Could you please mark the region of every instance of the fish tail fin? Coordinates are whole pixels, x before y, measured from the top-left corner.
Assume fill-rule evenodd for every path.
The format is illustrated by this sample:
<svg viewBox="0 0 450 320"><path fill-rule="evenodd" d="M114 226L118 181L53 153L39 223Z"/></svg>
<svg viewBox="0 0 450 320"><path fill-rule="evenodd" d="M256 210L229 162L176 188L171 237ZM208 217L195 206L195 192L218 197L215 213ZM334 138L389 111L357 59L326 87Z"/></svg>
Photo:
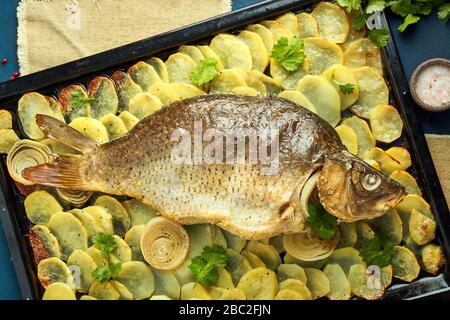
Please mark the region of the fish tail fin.
<svg viewBox="0 0 450 320"><path fill-rule="evenodd" d="M76 190L85 190L88 186L85 180L83 171L85 156L81 155L68 155L57 155L56 157L52 162L26 168L22 171L22 176L27 180L34 183L49 186L60 188Z"/></svg>
<svg viewBox="0 0 450 320"><path fill-rule="evenodd" d="M50 116L46 115L38 114L36 117L36 123L46 136L50 138L58 141L79 151L84 154L97 148L98 146L95 142L82 134L68 125Z"/></svg>

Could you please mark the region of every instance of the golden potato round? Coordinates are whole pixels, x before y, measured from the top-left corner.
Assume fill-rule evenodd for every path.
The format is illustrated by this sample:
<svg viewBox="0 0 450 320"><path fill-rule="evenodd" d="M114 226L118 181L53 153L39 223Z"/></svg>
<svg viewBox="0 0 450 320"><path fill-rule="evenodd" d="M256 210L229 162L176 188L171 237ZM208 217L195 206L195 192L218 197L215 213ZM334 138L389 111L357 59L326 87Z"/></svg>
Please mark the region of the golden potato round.
<svg viewBox="0 0 450 320"><path fill-rule="evenodd" d="M405 247L401 246L395 246L393 252L392 260L393 274L394 277L407 282L411 282L417 278L420 272L420 267L418 262L414 253Z"/></svg>
<svg viewBox="0 0 450 320"><path fill-rule="evenodd" d="M78 117L73 120L69 125L70 126L81 133L94 141L99 144L107 143L109 141L108 132L105 126L98 120L93 118L83 117Z"/></svg>
<svg viewBox="0 0 450 320"><path fill-rule="evenodd" d="M340 125L335 128L335 129L338 134L343 145L347 148L350 153L357 155L358 153L358 137L355 132L352 128L346 125Z"/></svg>
<svg viewBox="0 0 450 320"><path fill-rule="evenodd" d="M259 267L251 270L244 274L237 285L237 289L241 290L249 300L273 300L278 292L278 283L276 275L272 270L263 267Z"/></svg>
<svg viewBox="0 0 450 320"><path fill-rule="evenodd" d="M409 168L412 164L411 156L409 152L406 148L402 147L392 147L387 150L386 149L386 153L398 162L399 162L402 170L405 170Z"/></svg>
<svg viewBox="0 0 450 320"><path fill-rule="evenodd" d="M390 105L380 104L374 108L370 110L369 115L369 119L372 132L376 140L386 143L390 143L396 140L401 136L403 127L403 123L401 118L396 108Z"/></svg>
<svg viewBox="0 0 450 320"><path fill-rule="evenodd" d="M370 40L366 38L362 38L355 41L348 46L344 53L344 65L352 69L361 67L366 66L370 67L377 72L382 75L383 73L380 51L378 47Z"/></svg>
<svg viewBox="0 0 450 320"><path fill-rule="evenodd" d="M244 30L239 33L238 38L245 43L248 47L250 51L252 59L252 69L255 69L264 72L269 62L269 52L267 52L265 45L261 36L254 32L248 30Z"/></svg>
<svg viewBox="0 0 450 320"><path fill-rule="evenodd" d="M77 300L73 291L67 284L59 282L55 282L55 283L50 284L45 291L42 300Z"/></svg>
<svg viewBox="0 0 450 320"><path fill-rule="evenodd" d="M186 54L178 52L169 56L169 57L165 63L168 71L169 77L170 82L181 83L192 84L190 77L191 72L196 68L196 64L192 58Z"/></svg>
<svg viewBox="0 0 450 320"><path fill-rule="evenodd" d="M296 90L284 90L278 94L278 97L286 99L291 101L295 103L300 106L304 107L312 112L317 114L317 112L314 106L308 99L304 94Z"/></svg>
<svg viewBox="0 0 450 320"><path fill-rule="evenodd" d="M309 64L307 59L305 59L304 63L298 67L298 69L294 71L287 71L276 59L272 58L270 60L270 74L275 80L280 82L285 89L295 89L299 80L309 73Z"/></svg>
<svg viewBox="0 0 450 320"><path fill-rule="evenodd" d="M298 21L299 35L300 38L314 37L318 37L319 35L318 25L316 20L311 14L304 12L300 13L296 15Z"/></svg>
<svg viewBox="0 0 450 320"><path fill-rule="evenodd" d="M239 74L236 70L232 69L225 69L218 72L216 76L210 84L210 93L230 93L234 87L238 87L247 86L247 85L243 78Z"/></svg>
<svg viewBox="0 0 450 320"><path fill-rule="evenodd" d="M336 43L344 43L348 36L350 29L348 18L346 12L340 7L334 4L327 2L321 2L317 5L316 5L311 14L316 19L318 26L320 36Z"/></svg>
<svg viewBox="0 0 450 320"><path fill-rule="evenodd" d="M246 70L252 70L252 56L249 48L244 42L234 35L221 33L217 35L211 40L210 47L220 58L222 62L225 69L229 69L237 67L242 68Z"/></svg>
<svg viewBox="0 0 450 320"><path fill-rule="evenodd" d="M376 142L370 129L366 121L360 118L355 116L344 119L341 124L352 128L357 135L358 149L358 156L362 158L366 153L374 147Z"/></svg>
<svg viewBox="0 0 450 320"><path fill-rule="evenodd" d="M358 82L355 76L351 70L347 66L336 64L331 66L324 71L322 75L329 80L331 84L335 87L341 98L341 109L344 110L351 106L359 97L359 89ZM339 85L351 84L353 87L352 93L343 93L339 87Z"/></svg>
<svg viewBox="0 0 450 320"><path fill-rule="evenodd" d="M401 164L393 158L383 150L377 147L374 147L365 153L363 157L364 160L371 159L377 161L379 164L382 172L387 174L391 174L393 172L397 170L401 170L402 168Z"/></svg>
<svg viewBox="0 0 450 320"><path fill-rule="evenodd" d="M434 240L435 236L436 226L436 222L432 219L426 216L426 215L415 209L412 209L411 214L409 220L409 230L410 236L413 241L419 245L424 245Z"/></svg>
<svg viewBox="0 0 450 320"><path fill-rule="evenodd" d="M273 41L274 46L278 41L280 38L285 37L289 39L290 39L295 36L294 35L287 27L278 21L271 20L267 20L260 23L267 28L272 33Z"/></svg>
<svg viewBox="0 0 450 320"><path fill-rule="evenodd" d="M294 36L299 36L299 27L298 20L295 14L291 12L289 12L282 15L275 20L276 21L281 23L282 24L290 30Z"/></svg>
<svg viewBox="0 0 450 320"><path fill-rule="evenodd" d="M304 39L304 51L307 58L309 62L309 70L310 74L315 75L319 75L323 73L327 68L334 64L343 64L344 60L342 49L336 44L324 38L318 37L312 37Z"/></svg>
<svg viewBox="0 0 450 320"><path fill-rule="evenodd" d="M247 30L254 32L259 35L262 39L268 54L270 55L272 49L274 44L273 39L273 37L271 31L264 26L260 24L252 24L247 27Z"/></svg>
<svg viewBox="0 0 450 320"><path fill-rule="evenodd" d="M414 177L411 176L407 171L401 170L395 170L390 176L390 178L396 181L401 184L405 187L405 191L410 194L415 194L421 196L422 194L421 190L418 185Z"/></svg>

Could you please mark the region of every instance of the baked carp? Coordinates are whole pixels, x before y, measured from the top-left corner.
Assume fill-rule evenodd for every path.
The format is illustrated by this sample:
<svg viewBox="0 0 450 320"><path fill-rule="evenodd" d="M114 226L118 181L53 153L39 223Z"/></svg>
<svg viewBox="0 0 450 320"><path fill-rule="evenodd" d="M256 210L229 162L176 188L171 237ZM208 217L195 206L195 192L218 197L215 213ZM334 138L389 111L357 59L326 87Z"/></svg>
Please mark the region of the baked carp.
<svg viewBox="0 0 450 320"><path fill-rule="evenodd" d="M69 189L98 191L106 193L134 197L153 207L162 215L183 224L213 223L241 237L249 239L264 239L280 234L301 232L306 229L307 203L309 195L316 194L327 211L344 221L353 221L378 217L397 204L405 193L403 187L347 151L332 126L308 110L286 100L274 97L257 97L230 95L203 95L171 104L139 122L127 135L102 145L98 145L67 125L45 115L37 115L37 123L46 135L80 151L82 155L55 155L53 162L25 169L22 175L28 180L38 184ZM241 151L237 160L231 156Z"/></svg>

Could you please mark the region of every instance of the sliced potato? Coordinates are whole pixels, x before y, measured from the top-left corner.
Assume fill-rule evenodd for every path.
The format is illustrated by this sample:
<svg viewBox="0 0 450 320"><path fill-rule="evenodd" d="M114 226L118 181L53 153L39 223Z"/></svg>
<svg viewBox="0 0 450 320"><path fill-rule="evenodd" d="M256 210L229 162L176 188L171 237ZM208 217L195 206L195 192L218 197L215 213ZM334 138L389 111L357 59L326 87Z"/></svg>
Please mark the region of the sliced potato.
<svg viewBox="0 0 450 320"><path fill-rule="evenodd" d="M272 270L276 270L281 263L281 259L277 250L273 246L269 245L263 244L257 241L249 241L247 244L246 249L258 256L267 267Z"/></svg>
<svg viewBox="0 0 450 320"><path fill-rule="evenodd" d="M401 118L396 108L390 105L381 104L370 110L369 116L370 124L372 132L376 140L386 143L390 143L396 140L401 136L403 127L403 123Z"/></svg>
<svg viewBox="0 0 450 320"><path fill-rule="evenodd" d="M309 64L307 58L301 66L299 66L297 70L293 71L288 71L281 66L276 59L272 58L270 60L270 73L273 79L274 79L282 84L283 88L288 89L295 89L299 80L309 73Z"/></svg>
<svg viewBox="0 0 450 320"><path fill-rule="evenodd" d="M107 258L100 250L93 246L88 247L85 251L94 261L98 267L102 266L106 266L108 265L108 261Z"/></svg>
<svg viewBox="0 0 450 320"><path fill-rule="evenodd" d="M211 297L206 289L199 283L193 282L189 282L191 283L184 284L181 288L181 300L211 300Z"/></svg>
<svg viewBox="0 0 450 320"><path fill-rule="evenodd" d="M37 267L37 276L41 284L46 289L50 284L60 282L68 285L70 289L74 292L76 288L75 281L74 277L65 263L57 257L52 257L47 259L41 260Z"/></svg>
<svg viewBox="0 0 450 320"><path fill-rule="evenodd" d="M367 285L370 283L369 278L371 276L367 269L365 265L361 264L354 264L350 269L348 275L348 279L351 287L352 293L359 297L369 300L374 300L383 298L384 292L384 288L381 286L372 286Z"/></svg>
<svg viewBox="0 0 450 320"><path fill-rule="evenodd" d="M418 277L420 271L420 267L418 262L413 252L406 248L402 246L395 246L393 252L392 258L393 276L406 282L410 282L414 280Z"/></svg>
<svg viewBox="0 0 450 320"><path fill-rule="evenodd" d="M89 300L87 301L94 300L98 300L97 298L87 295L83 295L78 299L81 300Z"/></svg>
<svg viewBox="0 0 450 320"><path fill-rule="evenodd" d="M406 148L402 147L392 147L388 149L387 148L386 153L398 162L400 163L402 171L407 169L412 165L411 156L409 152Z"/></svg>
<svg viewBox="0 0 450 320"><path fill-rule="evenodd" d="M140 239L145 228L145 227L144 223L140 225L136 225L130 228L125 235L124 239L125 241L129 246L131 250L132 254L132 260L145 262L145 260L142 254L140 246Z"/></svg>
<svg viewBox="0 0 450 320"><path fill-rule="evenodd" d="M198 48L198 47L191 45L183 45L179 47L178 52L185 54L191 57L194 62L198 65L202 60L205 60L205 58L201 51Z"/></svg>
<svg viewBox="0 0 450 320"><path fill-rule="evenodd" d="M283 259L284 263L287 264L296 264L303 268L314 268L318 269L322 268L325 263L327 260L327 258L322 259L314 261L305 261L298 259L294 257L288 253L286 253Z"/></svg>
<svg viewBox="0 0 450 320"><path fill-rule="evenodd" d="M359 253L359 251L354 248L350 247L346 247L344 248L336 249L331 256L327 259L327 264L338 264L344 271L347 276L352 265L361 264L365 265L362 258Z"/></svg>
<svg viewBox="0 0 450 320"><path fill-rule="evenodd" d="M173 300L168 297L169 296L163 295L154 295L149 299L152 300Z"/></svg>
<svg viewBox="0 0 450 320"><path fill-rule="evenodd" d="M340 236L339 241L336 248L354 247L356 244L358 237L356 225L355 223L340 223L338 227L339 229Z"/></svg>
<svg viewBox="0 0 450 320"><path fill-rule="evenodd" d="M238 68L242 68L246 70L252 70L252 56L249 47L242 41L237 37L233 35L221 33L217 35L211 40L210 47L220 58L222 62L225 69Z"/></svg>
<svg viewBox="0 0 450 320"><path fill-rule="evenodd" d="M311 14L317 21L320 36L336 43L344 43L349 35L350 27L346 12L340 7L338 5L327 2L321 2L317 5L316 5Z"/></svg>
<svg viewBox="0 0 450 320"><path fill-rule="evenodd" d="M74 250L67 260L67 265L69 269L74 267L78 269L74 274L76 275L75 282L77 291L83 293L87 293L90 287L94 282L95 280L92 275L93 271L98 267L92 257L84 251L80 250Z"/></svg>
<svg viewBox="0 0 450 320"><path fill-rule="evenodd" d="M330 292L330 283L326 275L321 271L317 269L311 268L304 268L307 278L307 282L306 284L312 295L312 298L315 299L322 297L326 295Z"/></svg>
<svg viewBox="0 0 450 320"><path fill-rule="evenodd" d="M14 130L10 129L0 129L0 153L8 153L9 151L16 142L20 140Z"/></svg>
<svg viewBox="0 0 450 320"><path fill-rule="evenodd" d="M99 300L119 300L120 296L120 294L117 290L115 286L113 285L112 281L108 281L104 282L94 282L90 288L89 291L89 296L91 296Z"/></svg>
<svg viewBox="0 0 450 320"><path fill-rule="evenodd" d="M252 69L255 69L264 72L269 62L269 54L266 49L264 42L260 35L252 31L244 30L239 33L238 38L245 43L248 47L250 51L252 59Z"/></svg>
<svg viewBox="0 0 450 320"><path fill-rule="evenodd" d="M24 202L25 211L28 218L32 223L37 224L47 224L55 213L63 211L63 209L56 199L56 198L46 191L42 190L34 191L34 192L27 196Z"/></svg>
<svg viewBox="0 0 450 320"><path fill-rule="evenodd" d="M367 38L363 38L355 41L350 44L344 53L344 64L348 67L352 69L361 67L366 66L370 67L377 72L382 75L383 71L381 61L381 57L379 48L371 41Z"/></svg>
<svg viewBox="0 0 450 320"><path fill-rule="evenodd" d="M159 99L163 105L165 105L173 103L177 101L181 100L181 98L172 87L171 84L166 83L162 82L156 82L151 86L149 90L150 94L151 94Z"/></svg>
<svg viewBox="0 0 450 320"><path fill-rule="evenodd" d="M107 129L105 127L99 120L92 118L82 117L78 117L73 120L69 125L98 144L102 144L108 142L109 140Z"/></svg>
<svg viewBox="0 0 450 320"><path fill-rule="evenodd" d="M177 52L177 53L170 55L165 63L168 71L169 77L170 82L191 84L190 75L193 70L197 66L193 59L189 56L183 53Z"/></svg>
<svg viewBox="0 0 450 320"><path fill-rule="evenodd" d="M35 118L37 114L42 114L51 116L63 122L64 122L64 118L61 107L58 105L58 109L54 104L50 104L46 97L38 93L34 92L29 92L31 93L24 94L20 99L18 103L18 108L17 112L22 126L23 131L32 139L37 140L44 138L44 134L38 126L37 126Z"/></svg>
<svg viewBox="0 0 450 320"><path fill-rule="evenodd" d="M120 113L118 117L122 120L127 130L130 131L139 121L139 119L131 113L127 111L124 111Z"/></svg>
<svg viewBox="0 0 450 320"><path fill-rule="evenodd" d="M341 117L341 107L339 95L334 87L322 76L307 75L300 80L299 79L296 89L302 93L314 106L317 112L317 115L335 127L339 122Z"/></svg>
<svg viewBox="0 0 450 320"><path fill-rule="evenodd" d="M421 260L424 270L432 275L436 275L445 264L445 258L444 253L442 247L435 244L428 244L423 247L421 251Z"/></svg>
<svg viewBox="0 0 450 320"><path fill-rule="evenodd" d="M113 251L108 254L109 262L111 266L114 266L115 264L128 262L132 260L132 253L131 249L125 241L120 237L116 235L113 235L113 238L116 245L116 247Z"/></svg>
<svg viewBox="0 0 450 320"><path fill-rule="evenodd" d="M89 82L87 90L87 94L93 100L90 102L91 110L91 116L97 119L99 119L103 116L109 113L116 114L118 110L118 106L119 102L114 83L111 79L103 76L97 76Z"/></svg>
<svg viewBox="0 0 450 320"><path fill-rule="evenodd" d="M358 153L358 137L352 127L345 125L340 125L335 128L335 129L339 136L342 143L347 149L347 150L353 154L357 155Z"/></svg>
<svg viewBox="0 0 450 320"><path fill-rule="evenodd" d="M123 207L127 210L130 217L131 227L136 225L145 224L151 219L157 216L158 214L153 208L136 199L131 199L121 203Z"/></svg>
<svg viewBox="0 0 450 320"><path fill-rule="evenodd" d="M419 245L423 245L428 243L434 239L435 237L436 226L436 222L432 219L423 214L419 211L415 209L412 209L411 214L409 220L409 229L410 237Z"/></svg>
<svg viewBox="0 0 450 320"><path fill-rule="evenodd" d="M89 206L84 208L81 210L87 213L93 218L96 223L97 229L104 233L111 235L115 234L114 233L113 220L111 215L106 208L99 206Z"/></svg>
<svg viewBox="0 0 450 320"><path fill-rule="evenodd" d="M263 79L260 78L258 74L262 73L256 70L253 70L250 72L241 68L232 69L237 72L242 78L245 82L249 88L256 90L259 94L266 94L267 92L266 86L263 82ZM236 87L232 90L233 92L236 88L240 87ZM269 79L271 79L270 76Z"/></svg>
<svg viewBox="0 0 450 320"><path fill-rule="evenodd" d="M342 49L345 50L354 42L357 40L365 37L367 33L367 29L364 25L363 28L359 30L354 29L356 28L351 27L350 31L346 41L345 42L341 44ZM358 15L360 13L356 10L352 10L349 14L348 12L349 24L352 26L355 19Z"/></svg>
<svg viewBox="0 0 450 320"><path fill-rule="evenodd" d="M273 271L263 267L259 267L251 270L244 274L237 285L237 289L241 290L249 300L270 300L274 299L278 290L278 283L276 275Z"/></svg>
<svg viewBox="0 0 450 320"><path fill-rule="evenodd" d="M422 194L421 190L418 185L416 181L407 171L401 170L395 170L390 176L390 178L396 181L405 187L405 189L408 194L415 194L421 196Z"/></svg>
<svg viewBox="0 0 450 320"><path fill-rule="evenodd" d="M263 93L278 95L277 94L282 91L282 87L281 83L268 76L261 72L256 70L252 70L251 73L252 77L261 81L265 87L265 91L267 91ZM249 81L249 86L253 87ZM254 88L258 90L260 89Z"/></svg>
<svg viewBox="0 0 450 320"><path fill-rule="evenodd" d="M305 12L300 13L296 15L298 21L299 35L300 38L317 37L319 37L319 31L317 22L315 18L315 17L310 14Z"/></svg>
<svg viewBox="0 0 450 320"><path fill-rule="evenodd" d="M297 18L295 14L291 12L288 12L277 18L275 21L279 22L289 29L291 31L294 36L299 36L299 24Z"/></svg>
<svg viewBox="0 0 450 320"><path fill-rule="evenodd" d="M280 254L286 251L284 247L283 241L283 237L282 235L278 235L269 239L269 243L268 244L272 245Z"/></svg>
<svg viewBox="0 0 450 320"><path fill-rule="evenodd" d="M373 108L380 104L389 104L389 90L385 81L381 75L376 71L369 67L361 67L352 70L358 81L359 89L360 91L358 99L351 107L351 111L357 115L364 118L369 118L370 112Z"/></svg>
<svg viewBox="0 0 450 320"><path fill-rule="evenodd" d="M174 271L162 270L152 269L155 279L155 288L154 295L165 295L172 299L176 300L180 299L181 287L175 275Z"/></svg>
<svg viewBox="0 0 450 320"><path fill-rule="evenodd" d="M111 140L124 136L128 131L126 127L121 118L111 113L108 113L100 118L100 122L104 125L108 133L109 140Z"/></svg>
<svg viewBox="0 0 450 320"><path fill-rule="evenodd" d="M118 100L119 102L118 107L118 111L124 111L128 110L129 101L136 95L142 92L142 88L137 84L133 80L129 74L122 71L117 71L112 74L111 78L114 82L117 92Z"/></svg>
<svg viewBox="0 0 450 320"><path fill-rule="evenodd" d="M285 290L291 290L298 294L300 294L300 299L296 298L299 300L311 300L312 296L311 292L305 284L305 283L297 279L288 279L279 283L279 287L280 291Z"/></svg>
<svg viewBox="0 0 450 320"><path fill-rule="evenodd" d="M348 67L341 65L337 64L331 66L324 71L322 75L329 80L331 84L335 87L341 98L341 109L344 110L351 106L359 97L359 88L357 80L352 71ZM343 93L338 86L342 84L351 84L353 87L353 91L350 93Z"/></svg>
<svg viewBox="0 0 450 320"><path fill-rule="evenodd" d="M376 142L368 125L366 121L355 116L347 118L342 121L342 125L348 126L352 128L356 134L358 139L358 156L363 157L367 151L371 150L375 145Z"/></svg>
<svg viewBox="0 0 450 320"><path fill-rule="evenodd" d="M349 282L342 268L337 264L327 264L322 272L325 274L329 281L330 286L330 290L327 296L330 300L349 300L352 294L351 291L351 287Z"/></svg>
<svg viewBox="0 0 450 320"><path fill-rule="evenodd" d="M277 273L278 281L281 282L288 279L294 279L299 280L303 283L305 284L307 283L307 279L306 274L303 268L296 264L281 264L278 268Z"/></svg>
<svg viewBox="0 0 450 320"><path fill-rule="evenodd" d="M59 258L61 253L59 244L56 238L46 226L42 225L35 225L28 231L28 236L33 252L35 263L38 264L41 260L46 259L51 257L55 257Z"/></svg>
<svg viewBox="0 0 450 320"><path fill-rule="evenodd" d="M274 45L277 43L280 38L285 37L289 39L290 39L295 36L294 35L287 27L278 21L270 20L265 20L267 21L262 21L261 24L271 31Z"/></svg>
<svg viewBox="0 0 450 320"><path fill-rule="evenodd" d="M281 289L276 295L274 300L311 300L304 297L298 292L291 289Z"/></svg>
<svg viewBox="0 0 450 320"><path fill-rule="evenodd" d="M304 39L304 51L309 63L309 70L310 74L315 75L319 75L323 73L327 68L335 64L343 64L343 53L341 48L336 44L326 39L319 37L312 37Z"/></svg>
<svg viewBox="0 0 450 320"><path fill-rule="evenodd" d="M69 212L72 214L80 221L87 231L88 239L91 243L92 237L97 233L102 232L102 228L98 225L96 220L93 217L93 216L86 212L80 209L71 209Z"/></svg>
<svg viewBox="0 0 450 320"><path fill-rule="evenodd" d="M45 291L42 300L77 300L73 291L67 284L60 282L57 282L50 284Z"/></svg>
<svg viewBox="0 0 450 320"><path fill-rule="evenodd" d="M149 65L153 67L156 72L161 80L162 81L166 83L169 83L169 74L166 65L160 58L156 57L152 57L146 61Z"/></svg>
<svg viewBox="0 0 450 320"><path fill-rule="evenodd" d="M108 195L104 195L97 198L94 205L104 207L112 217L113 221L114 233L122 237L123 237L130 227L130 217L127 210L124 208L118 200Z"/></svg>
<svg viewBox="0 0 450 320"><path fill-rule="evenodd" d="M119 294L119 300L133 300L133 296L132 294L123 284L116 280L110 280L111 284L112 284Z"/></svg>
<svg viewBox="0 0 450 320"><path fill-rule="evenodd" d="M245 87L241 86L243 87L236 87L231 90L231 93L239 95L250 96L256 96L258 95L258 91L250 87Z"/></svg>
<svg viewBox="0 0 450 320"><path fill-rule="evenodd" d="M396 209L390 209L387 213L382 216L376 218L368 221L370 225L378 234L382 234L389 239L396 245L400 244L403 238L403 223Z"/></svg>
<svg viewBox="0 0 450 320"><path fill-rule="evenodd" d="M130 100L128 111L132 114L140 120L141 120L157 111L162 108L162 103L159 98L148 92L144 92L136 95Z"/></svg>
<svg viewBox="0 0 450 320"><path fill-rule="evenodd" d="M227 264L227 270L231 273L234 284L237 285L244 274L245 274L251 270L252 270L252 267L248 259L243 256L232 249L228 248L227 250L227 254L229 257Z"/></svg>
<svg viewBox="0 0 450 320"><path fill-rule="evenodd" d="M141 87L144 92L149 90L153 84L157 82L162 80L158 74L153 66L143 61L139 61L128 69L128 73L131 77L133 81Z"/></svg>
<svg viewBox="0 0 450 320"><path fill-rule="evenodd" d="M224 236L226 240L227 246L227 247L232 249L236 251L238 253L240 253L245 246L246 246L247 240L241 238L225 230L222 230Z"/></svg>
<svg viewBox="0 0 450 320"><path fill-rule="evenodd" d="M206 59L210 58L214 58L217 62L215 68L219 71L223 69L224 69L224 65L222 61L218 55L209 47L211 46L204 45L202 46L198 46L198 48Z"/></svg>
<svg viewBox="0 0 450 320"><path fill-rule="evenodd" d="M134 298L138 300L147 299L152 295L155 289L155 281L154 276L152 272L148 266L144 263L139 261L130 261L122 264L121 270L118 275L114 277L117 281L121 282L132 294Z"/></svg>
<svg viewBox="0 0 450 320"><path fill-rule="evenodd" d="M381 269L381 283L385 289L386 288L389 287L391 284L392 283L393 271L392 265L389 265L382 268Z"/></svg>
<svg viewBox="0 0 450 320"><path fill-rule="evenodd" d="M12 119L12 113L7 110L2 110L4 109L0 110L0 129L12 129L12 124L13 126Z"/></svg>
<svg viewBox="0 0 450 320"><path fill-rule="evenodd" d="M431 211L431 208L429 204L420 196L413 194L407 194L402 200L396 207L396 208L401 215L406 214L411 214L413 209L415 209L419 211L423 214L432 219L434 219L434 217Z"/></svg>
<svg viewBox="0 0 450 320"><path fill-rule="evenodd" d="M230 93L234 87L238 87L247 86L247 85L243 78L239 74L236 70L230 69L225 69L218 72L216 76L210 84L210 93Z"/></svg>
<svg viewBox="0 0 450 320"><path fill-rule="evenodd" d="M229 273L225 268L221 267L217 269L219 277L215 285L216 287L224 289L232 289L235 287L233 281L230 271Z"/></svg>
<svg viewBox="0 0 450 320"><path fill-rule="evenodd" d="M259 35L262 39L265 46L266 50L270 57L270 55L274 44L273 39L273 37L271 31L264 26L260 24L255 24L247 26L247 30L254 32Z"/></svg>
<svg viewBox="0 0 450 320"><path fill-rule="evenodd" d="M262 267L266 267L265 263L255 254L252 252L248 250L243 250L241 253L249 262L252 267L253 268Z"/></svg>
<svg viewBox="0 0 450 320"><path fill-rule="evenodd" d="M219 298L219 300L246 300L246 297L242 290L233 288L231 289L226 289L224 290Z"/></svg>
<svg viewBox="0 0 450 320"><path fill-rule="evenodd" d="M356 221L356 226L358 238L356 245L356 248L359 248L364 240L370 240L374 238L375 236L375 232L371 226L366 222L360 221Z"/></svg>
<svg viewBox="0 0 450 320"><path fill-rule="evenodd" d="M83 86L78 84L72 84L61 89L58 94L58 100L61 106L65 119L69 122L73 120L78 117L91 117L91 109L90 100Z"/></svg>
<svg viewBox="0 0 450 320"><path fill-rule="evenodd" d="M397 170L401 170L402 168L399 162L394 159L384 151L378 147L374 147L365 153L363 157L364 160L368 159L372 159L378 162L380 166L383 173L390 174L395 171Z"/></svg>
<svg viewBox="0 0 450 320"><path fill-rule="evenodd" d="M379 171L381 171L381 167L379 163L375 160L371 159L365 159L364 161L371 166Z"/></svg>
<svg viewBox="0 0 450 320"><path fill-rule="evenodd" d="M181 99L186 99L197 96L201 95L206 94L204 91L198 88L193 85L184 83L171 83L171 86Z"/></svg>

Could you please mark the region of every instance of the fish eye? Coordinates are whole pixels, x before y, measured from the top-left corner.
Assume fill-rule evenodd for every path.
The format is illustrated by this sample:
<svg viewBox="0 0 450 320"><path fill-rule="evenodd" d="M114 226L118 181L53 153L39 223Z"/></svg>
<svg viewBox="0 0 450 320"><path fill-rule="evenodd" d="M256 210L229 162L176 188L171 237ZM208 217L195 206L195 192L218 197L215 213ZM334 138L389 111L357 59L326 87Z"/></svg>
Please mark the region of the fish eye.
<svg viewBox="0 0 450 320"><path fill-rule="evenodd" d="M364 189L368 191L372 191L376 189L380 185L381 181L381 178L375 174L369 173L365 175L362 180L362 185Z"/></svg>

